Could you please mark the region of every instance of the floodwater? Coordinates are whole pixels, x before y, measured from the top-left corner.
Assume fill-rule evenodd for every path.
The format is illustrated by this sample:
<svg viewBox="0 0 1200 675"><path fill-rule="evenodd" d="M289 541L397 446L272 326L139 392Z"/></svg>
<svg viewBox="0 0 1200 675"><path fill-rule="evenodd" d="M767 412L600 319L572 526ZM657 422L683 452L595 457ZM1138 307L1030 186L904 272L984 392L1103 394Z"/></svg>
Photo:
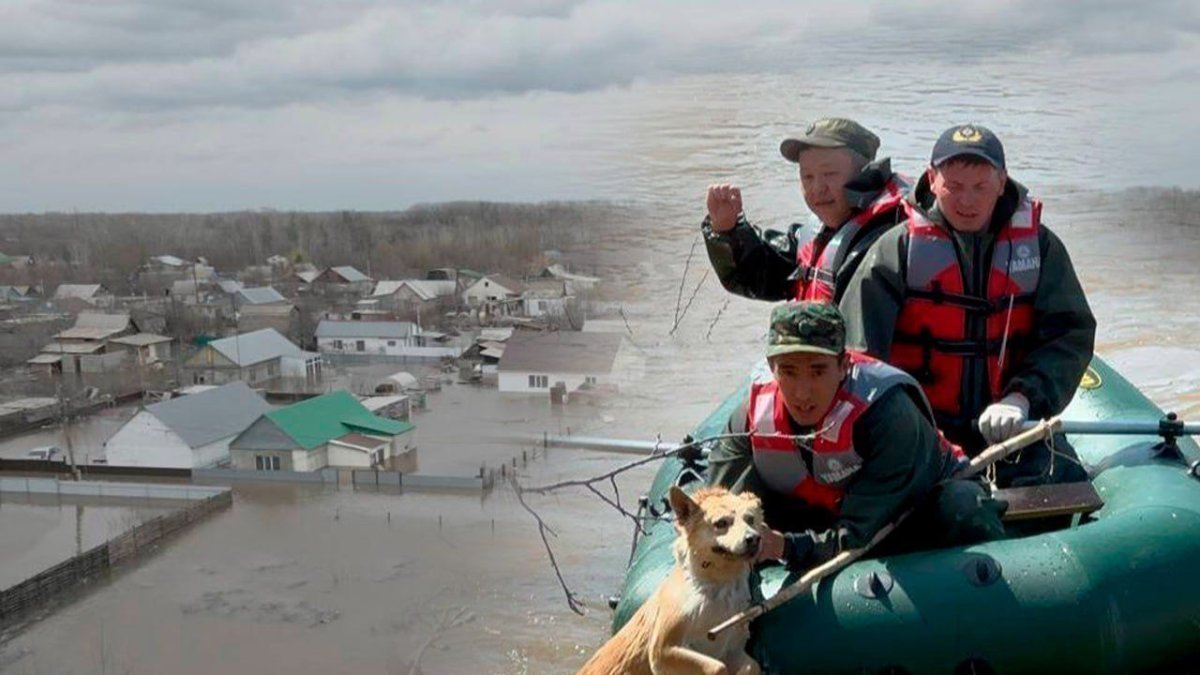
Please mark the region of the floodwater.
<svg viewBox="0 0 1200 675"><path fill-rule="evenodd" d="M768 305L728 296L711 277L701 244L688 256L698 232L704 186L730 180L745 186L746 211L757 224L780 225L805 216L792 169L776 154L779 138L820 113L855 115L879 130L900 171L916 171L940 128L959 121L989 122L1008 143L1012 173L1046 200L1045 219L1067 244L1099 320L1098 350L1163 407L1200 416L1200 351L1193 336L1200 320L1197 195L1124 190L1138 184L1171 186L1177 179L1144 157L1136 167L1125 160L1118 132L1128 120L1169 128L1178 112L1166 104L1145 110L1127 97L1150 96L1154 78L1132 79L1119 67L1090 74L1071 61L1050 72L1018 61L979 65L949 88L902 88L921 79L901 65L887 71L802 69L795 76L693 78L617 93L602 145L580 149L611 167L610 186L637 215L614 222L592 251L573 253L623 298L631 366L622 374L622 396L597 409L570 410L572 429L627 438L680 438L739 382L760 352ZM174 673L248 672L529 673L571 672L605 637L610 618L603 599L619 587L629 553L630 525L597 498L577 489L529 499L556 535L551 540L564 580L589 607L583 618L569 612L533 520L504 488L479 496L254 486L236 488L234 505L176 539L150 559L0 647L0 669L15 673L75 672ZM560 423L543 402L487 403L472 398L495 393L452 384L417 419L421 468L469 469L534 448L496 440L515 432L537 434ZM526 485L596 475L629 459L590 451L537 451L518 468ZM618 484L626 505L647 486L652 466L627 473ZM605 325L625 331L621 319Z"/></svg>

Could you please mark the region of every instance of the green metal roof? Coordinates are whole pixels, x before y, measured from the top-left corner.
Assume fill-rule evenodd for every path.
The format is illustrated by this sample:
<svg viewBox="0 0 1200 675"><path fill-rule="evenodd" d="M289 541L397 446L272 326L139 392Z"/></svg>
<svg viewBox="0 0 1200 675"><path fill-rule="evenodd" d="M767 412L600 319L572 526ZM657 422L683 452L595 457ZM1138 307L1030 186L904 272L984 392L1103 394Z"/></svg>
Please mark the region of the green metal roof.
<svg viewBox="0 0 1200 675"><path fill-rule="evenodd" d="M311 449L355 430L394 436L416 428L413 424L384 418L374 415L347 391L336 391L267 413L266 417L271 420L283 431L305 449Z"/></svg>

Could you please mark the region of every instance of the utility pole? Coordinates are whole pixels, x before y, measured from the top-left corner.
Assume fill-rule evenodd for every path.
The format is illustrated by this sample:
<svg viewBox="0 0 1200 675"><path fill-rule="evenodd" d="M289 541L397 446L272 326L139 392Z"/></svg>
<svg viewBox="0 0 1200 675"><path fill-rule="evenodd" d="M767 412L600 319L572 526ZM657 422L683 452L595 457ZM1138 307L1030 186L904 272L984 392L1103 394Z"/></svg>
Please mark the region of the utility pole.
<svg viewBox="0 0 1200 675"><path fill-rule="evenodd" d="M65 394L61 380L57 387L57 391L60 407L60 422L66 448L68 461L73 479L77 481L81 479L80 473L76 464L71 431L70 426L70 404L69 399Z"/></svg>

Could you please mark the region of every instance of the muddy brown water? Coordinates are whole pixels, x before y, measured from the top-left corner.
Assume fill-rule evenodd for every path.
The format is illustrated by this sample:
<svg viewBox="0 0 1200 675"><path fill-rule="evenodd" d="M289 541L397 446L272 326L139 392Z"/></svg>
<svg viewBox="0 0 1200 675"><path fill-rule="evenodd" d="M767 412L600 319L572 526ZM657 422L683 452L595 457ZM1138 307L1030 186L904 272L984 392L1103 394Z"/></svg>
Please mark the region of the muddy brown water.
<svg viewBox="0 0 1200 675"><path fill-rule="evenodd" d="M767 305L727 296L709 275L702 247L687 261L699 222L703 186L719 179L747 185L747 210L761 224L781 224L804 214L791 171L777 157L776 145L793 120L831 111L860 115L877 126L902 170L918 168L936 131L955 120L989 120L1010 142L1012 172L1047 200L1046 219L1069 247L1100 323L1097 349L1161 405L1192 417L1200 416L1200 299L1196 256L1200 249L1195 195L1123 190L1138 178L1105 170L1119 152L1101 142L1136 112L1099 84L1062 97L1063 80L1016 64L999 63L950 89L925 92L924 114L914 113L910 93L892 90L896 81L911 81L907 70L871 76L857 89L837 86L831 75L699 78L612 94L617 106L591 155L612 165L609 185L635 215L615 221L593 250L575 254L622 296L630 328L623 354L620 397L598 408L572 409L565 420L554 417L545 402L499 398L494 392L450 385L417 420L422 469L469 470L484 462L504 461L531 447L499 440L520 431L535 434L570 424L576 431L630 438L680 438L737 384L760 352ZM629 524L591 495L568 491L531 500L558 536L551 538L564 578L590 608L582 618L568 611L532 520L503 488L487 497L260 486L236 488L234 507L195 527L155 555L0 647L0 670L14 673L413 672L416 659L424 673L569 673L604 639L611 618L603 599L621 585L631 536ZM624 457L566 449L539 453L519 473L527 484L594 475L628 460ZM627 501L647 487L653 468L625 475L619 485ZM1170 175L1142 172L1143 183L1170 185ZM588 327L627 330L614 318ZM696 297L671 333L694 288ZM1164 124L1176 113L1162 109Z"/></svg>

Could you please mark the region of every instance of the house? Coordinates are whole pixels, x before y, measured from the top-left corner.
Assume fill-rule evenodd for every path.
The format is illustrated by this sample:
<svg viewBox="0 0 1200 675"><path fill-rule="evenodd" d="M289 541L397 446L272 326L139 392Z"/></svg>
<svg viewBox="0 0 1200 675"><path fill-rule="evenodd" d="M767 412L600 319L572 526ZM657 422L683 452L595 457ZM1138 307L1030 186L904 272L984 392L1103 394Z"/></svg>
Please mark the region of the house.
<svg viewBox="0 0 1200 675"><path fill-rule="evenodd" d="M120 349L109 355L109 341L116 338L137 332L129 314L111 314L86 310L77 316L75 325L54 335L52 340L41 347L41 353L26 362L30 365L49 372L90 373L114 372L122 368L125 358L125 350Z"/></svg>
<svg viewBox="0 0 1200 675"><path fill-rule="evenodd" d="M210 293L214 292L219 286L205 279L193 279L189 278L173 280L166 294L177 301L195 304L207 299Z"/></svg>
<svg viewBox="0 0 1200 675"><path fill-rule="evenodd" d="M298 285L306 286L315 282L321 274L321 271L316 269L295 269L288 280Z"/></svg>
<svg viewBox="0 0 1200 675"><path fill-rule="evenodd" d="M566 315L568 303L574 299L573 295L569 293L566 282L555 279L540 279L527 282L525 291L521 297L523 305L523 315L530 317L554 317Z"/></svg>
<svg viewBox="0 0 1200 675"><path fill-rule="evenodd" d="M524 284L509 277L498 274L482 276L463 292L463 302L470 307L478 307L486 304L519 299L525 288Z"/></svg>
<svg viewBox="0 0 1200 675"><path fill-rule="evenodd" d="M234 294L235 305L242 307L250 305L286 304L289 301L281 294L272 287L266 286L267 287L242 288Z"/></svg>
<svg viewBox="0 0 1200 675"><path fill-rule="evenodd" d="M61 284L57 288L53 297L54 301L80 301L94 307L101 306L110 306L114 299L112 294L101 284Z"/></svg>
<svg viewBox="0 0 1200 675"><path fill-rule="evenodd" d="M237 326L239 333L248 333L268 328L273 329L289 338L296 337L299 331L300 315L297 307L289 303L282 304L253 304L243 305L238 313Z"/></svg>
<svg viewBox="0 0 1200 675"><path fill-rule="evenodd" d="M254 386L280 385L279 378L317 382L321 377L321 354L303 351L276 330L269 328L211 341L184 363L184 372L193 384L223 384L239 380Z"/></svg>
<svg viewBox="0 0 1200 675"><path fill-rule="evenodd" d="M328 466L361 468L386 467L402 459L415 460L415 437L413 424L374 415L348 391L336 391L263 414L230 443L230 449L234 468L257 470L315 471Z"/></svg>
<svg viewBox="0 0 1200 675"><path fill-rule="evenodd" d="M557 331L544 333L516 333L507 341L498 365L498 387L500 392L529 393L544 393L560 382L565 384L568 391L574 391L585 385L594 386L612 383L612 372L622 339L620 333Z"/></svg>
<svg viewBox="0 0 1200 675"><path fill-rule="evenodd" d="M361 403L373 414L384 418L407 422L411 416L411 405L409 397L405 395L385 395L383 396L367 396L360 399Z"/></svg>
<svg viewBox="0 0 1200 675"><path fill-rule="evenodd" d="M383 321L346 321L322 320L317 327L316 336L319 351L324 355L338 356L343 361L400 361L412 359L428 359L455 358L461 354L462 348L458 341L442 333L420 329L417 325L411 322Z"/></svg>
<svg viewBox="0 0 1200 675"><path fill-rule="evenodd" d="M115 338L109 340L109 350L124 349L132 353L134 362L139 365L146 366L162 362L173 360L173 338L151 333L138 333Z"/></svg>
<svg viewBox="0 0 1200 675"><path fill-rule="evenodd" d="M243 383L235 382L209 390L156 403L141 410L115 432L104 444L106 460L110 465L122 466L189 468L206 468L229 462L230 442L272 407Z"/></svg>
<svg viewBox="0 0 1200 675"><path fill-rule="evenodd" d="M325 269L311 282L313 286L319 287L327 292L335 292L356 293L362 295L370 292L373 285L373 280L352 266L338 266Z"/></svg>
<svg viewBox="0 0 1200 675"><path fill-rule="evenodd" d="M458 286L454 280L428 280L406 279L404 280L385 280L377 282L368 300L377 301L374 308L388 311L405 316L416 316L421 312L431 313L439 311L444 306L454 304Z"/></svg>

